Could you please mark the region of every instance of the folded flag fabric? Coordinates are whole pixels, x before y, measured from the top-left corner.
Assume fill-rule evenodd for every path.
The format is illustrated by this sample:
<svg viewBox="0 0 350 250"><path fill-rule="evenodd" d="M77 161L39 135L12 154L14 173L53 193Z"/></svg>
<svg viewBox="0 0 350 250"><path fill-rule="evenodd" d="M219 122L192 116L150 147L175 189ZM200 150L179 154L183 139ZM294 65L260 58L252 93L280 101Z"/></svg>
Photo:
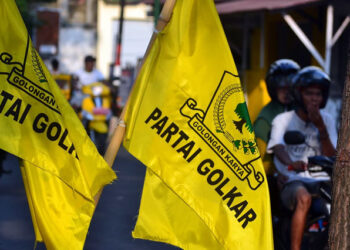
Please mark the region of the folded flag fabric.
<svg viewBox="0 0 350 250"><path fill-rule="evenodd" d="M0 29L2 34L0 40L0 125L1 129L0 148L24 160L22 171L35 229L37 240L43 240L48 249L82 249L88 228L95 206L94 197L104 185L111 183L116 177L113 171L98 153L76 114L65 99L60 90L43 63L32 43L14 0L0 1L0 11L2 22Z"/></svg>
<svg viewBox="0 0 350 250"><path fill-rule="evenodd" d="M159 32L136 81L126 113L126 134L123 142L127 150L147 166L147 171L138 219L133 235L134 237L165 242L187 249L273 249L273 242L269 195L267 183L237 71L214 4L213 0L177 0L171 19L163 31Z"/></svg>

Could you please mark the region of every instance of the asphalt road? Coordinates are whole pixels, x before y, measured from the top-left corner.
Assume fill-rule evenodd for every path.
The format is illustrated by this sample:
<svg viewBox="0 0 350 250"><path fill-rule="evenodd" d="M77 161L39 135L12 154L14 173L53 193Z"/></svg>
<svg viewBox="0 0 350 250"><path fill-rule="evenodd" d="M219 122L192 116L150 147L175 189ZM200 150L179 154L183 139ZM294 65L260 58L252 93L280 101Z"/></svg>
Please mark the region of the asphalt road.
<svg viewBox="0 0 350 250"><path fill-rule="evenodd" d="M92 220L84 249L89 250L128 250L132 249L143 250L174 250L178 248L162 243L143 240L133 239L131 233L136 222L145 171L145 167L122 148L118 154L115 164L114 169L117 169L118 180L105 188ZM33 249L35 238L28 205L20 172L17 159L11 155L7 155L4 165L6 169L11 169L13 173L0 177L0 250L28 250ZM45 249L44 244L38 244L37 250Z"/></svg>

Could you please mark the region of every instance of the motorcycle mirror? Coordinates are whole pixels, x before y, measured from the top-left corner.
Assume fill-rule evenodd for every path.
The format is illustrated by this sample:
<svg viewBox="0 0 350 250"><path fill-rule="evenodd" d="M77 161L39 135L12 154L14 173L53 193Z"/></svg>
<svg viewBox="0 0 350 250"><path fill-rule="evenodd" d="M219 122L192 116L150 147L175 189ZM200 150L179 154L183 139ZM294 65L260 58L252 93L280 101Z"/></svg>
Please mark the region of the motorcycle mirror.
<svg viewBox="0 0 350 250"><path fill-rule="evenodd" d="M286 144L292 145L296 145L305 143L305 138L304 134L303 134L299 131L287 131L284 135L284 140Z"/></svg>

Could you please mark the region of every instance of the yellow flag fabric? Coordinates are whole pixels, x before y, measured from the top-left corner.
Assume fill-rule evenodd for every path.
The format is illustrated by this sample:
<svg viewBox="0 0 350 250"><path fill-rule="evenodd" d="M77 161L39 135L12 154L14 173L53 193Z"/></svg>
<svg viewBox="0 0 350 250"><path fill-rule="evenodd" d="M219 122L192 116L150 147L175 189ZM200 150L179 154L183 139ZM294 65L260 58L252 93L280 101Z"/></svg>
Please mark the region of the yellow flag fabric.
<svg viewBox="0 0 350 250"><path fill-rule="evenodd" d="M94 207L94 197L102 187L115 179L116 175L99 154L86 133L80 121L69 104L65 99L33 46L14 0L0 1L0 13L2 21L0 43L0 125L1 129L0 144L1 148L21 158L27 162L24 168L26 189L30 206L34 221L38 222L37 235L37 240L43 239L48 249L82 249Z"/></svg>
<svg viewBox="0 0 350 250"><path fill-rule="evenodd" d="M132 234L134 238L146 239L163 242L175 245L185 249L221 249L223 248L201 218L197 215L195 211L190 207L178 196L149 168L147 168L138 219L134 230Z"/></svg>
<svg viewBox="0 0 350 250"><path fill-rule="evenodd" d="M133 233L134 237L162 241L187 249L273 249L273 242L269 196L267 183L245 102L237 71L214 5L213 0L177 0L171 20L164 30L159 33L142 68L132 93L125 120L127 127L124 144L128 151L148 167L138 221Z"/></svg>
<svg viewBox="0 0 350 250"><path fill-rule="evenodd" d="M61 181L57 181L57 178L51 174L27 162L22 162L21 170L27 195L35 233L37 241L43 241L47 249L83 249L83 245L95 207L94 203L87 200L81 195L74 193L74 190Z"/></svg>
<svg viewBox="0 0 350 250"><path fill-rule="evenodd" d="M28 203L31 215L35 236L37 242L43 242L43 238L38 227L37 218L36 219L35 209L31 195L28 181L29 181L23 166L23 161L21 161L20 164L20 168L22 176L23 182L27 196Z"/></svg>

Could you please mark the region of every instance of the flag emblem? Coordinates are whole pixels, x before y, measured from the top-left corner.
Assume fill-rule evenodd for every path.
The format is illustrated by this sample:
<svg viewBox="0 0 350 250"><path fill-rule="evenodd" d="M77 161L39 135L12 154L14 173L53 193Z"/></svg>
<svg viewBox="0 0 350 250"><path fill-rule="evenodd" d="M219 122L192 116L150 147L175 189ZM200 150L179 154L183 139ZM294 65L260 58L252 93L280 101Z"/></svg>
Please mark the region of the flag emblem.
<svg viewBox="0 0 350 250"><path fill-rule="evenodd" d="M246 180L249 186L252 190L256 190L264 181L263 174L255 169L255 162L261 158L258 153L257 146L252 133L253 132L252 125L250 121L245 101L242 98L242 89L237 76L229 72L225 71L219 84L208 106L205 111L197 107L197 101L190 97L181 108L180 113L185 117L189 118L188 124L200 137L220 158L239 179L243 181Z"/></svg>
<svg viewBox="0 0 350 250"><path fill-rule="evenodd" d="M8 78L7 79L8 83L19 89L40 103L59 114L61 114L59 110L55 99L52 93L50 92L48 87L44 88L35 83L36 81L29 80L24 74L26 62L22 64L13 60L12 54L6 52L0 53L0 64L3 64L0 70L0 74L7 74ZM47 82L45 75L42 69L42 67L38 58L37 52L33 48L32 53L32 60L34 71L37 76L40 83ZM25 57L25 61L28 57L28 44L31 42L28 36L27 49Z"/></svg>

